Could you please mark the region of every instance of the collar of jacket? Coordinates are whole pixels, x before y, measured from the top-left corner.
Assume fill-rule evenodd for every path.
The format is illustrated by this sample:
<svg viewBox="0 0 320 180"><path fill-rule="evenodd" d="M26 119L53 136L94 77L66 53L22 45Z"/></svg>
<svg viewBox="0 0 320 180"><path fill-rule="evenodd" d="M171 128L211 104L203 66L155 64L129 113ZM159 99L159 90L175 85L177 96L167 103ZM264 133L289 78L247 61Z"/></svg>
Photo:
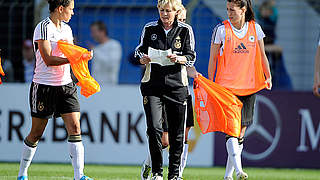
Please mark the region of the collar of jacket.
<svg viewBox="0 0 320 180"><path fill-rule="evenodd" d="M177 17L175 17L172 28L174 28L178 26L178 22ZM158 24L159 25L162 27L164 27L162 22L160 18L159 17Z"/></svg>

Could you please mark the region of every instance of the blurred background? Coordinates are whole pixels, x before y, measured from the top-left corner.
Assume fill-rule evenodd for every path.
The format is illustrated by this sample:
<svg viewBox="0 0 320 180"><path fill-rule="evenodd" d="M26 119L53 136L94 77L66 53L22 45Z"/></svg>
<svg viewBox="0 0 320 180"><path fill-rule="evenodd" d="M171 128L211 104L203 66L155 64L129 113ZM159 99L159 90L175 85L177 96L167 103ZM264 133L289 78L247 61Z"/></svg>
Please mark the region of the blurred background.
<svg viewBox="0 0 320 180"><path fill-rule="evenodd" d="M254 7L257 21L266 34L266 50L270 63L273 79L273 90L269 92L264 91L259 94L255 111L255 123L248 131L245 151L243 155L244 166L320 168L320 113L318 109L320 102L312 94L314 59L319 39L320 5L320 0L254 0ZM90 163L115 164L131 164L136 165L142 162L147 152L147 145L145 133L145 123L139 84L141 78L142 68L132 60L134 49L138 44L143 27L147 22L159 19L156 0L76 0L75 4L74 15L69 23L72 29L76 44L87 48L94 49L100 44L93 32L92 23L99 21L106 25L107 37L119 43L117 49L109 52L118 52L116 79L113 83L103 83L101 92L87 99L80 97L82 130L86 147L86 160ZM28 100L29 83L32 79L34 60L32 44L33 31L36 24L49 15L47 0L0 0L0 43L2 66L6 74L2 79L5 83L0 86L0 146L6 148L0 148L0 161L19 162L22 140L28 133L30 126L30 120ZM195 64L198 71L206 76L213 28L227 18L225 1L219 0L182 0L188 12L187 21L193 28L196 41L197 60ZM224 166L226 151L224 145L224 136L218 133L202 135L197 125L191 133L191 145L188 165L199 166ZM56 154L48 158L47 153L56 149L66 153L67 147L65 143L66 133L61 119L53 119L49 124L42 142L35 158L35 162L68 162L67 153Z"/></svg>

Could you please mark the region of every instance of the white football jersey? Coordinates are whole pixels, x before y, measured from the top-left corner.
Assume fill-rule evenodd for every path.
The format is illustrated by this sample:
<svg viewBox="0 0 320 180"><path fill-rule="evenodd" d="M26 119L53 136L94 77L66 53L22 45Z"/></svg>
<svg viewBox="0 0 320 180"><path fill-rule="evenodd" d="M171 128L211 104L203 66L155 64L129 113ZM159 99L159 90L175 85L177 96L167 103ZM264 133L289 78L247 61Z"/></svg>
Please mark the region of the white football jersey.
<svg viewBox="0 0 320 180"><path fill-rule="evenodd" d="M37 40L46 40L50 41L52 52L51 51L52 56L65 57L62 53L57 46L57 42L60 40L65 40L73 44L73 38L72 31L69 25L61 21L61 27L62 28L58 29L48 16L47 18L41 21L36 27L34 31L33 42L34 50L36 57L36 64L34 72L33 82L46 85L57 86L65 85L72 82L70 70L70 64L66 64L57 66L47 66L43 60L40 53L38 46Z"/></svg>

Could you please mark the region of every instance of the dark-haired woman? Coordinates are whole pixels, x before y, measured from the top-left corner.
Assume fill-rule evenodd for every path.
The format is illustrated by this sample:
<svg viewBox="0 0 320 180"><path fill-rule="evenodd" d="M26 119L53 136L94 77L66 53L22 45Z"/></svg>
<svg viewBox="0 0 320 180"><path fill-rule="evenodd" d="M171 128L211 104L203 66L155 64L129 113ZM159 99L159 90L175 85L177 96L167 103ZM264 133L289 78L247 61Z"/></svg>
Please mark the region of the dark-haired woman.
<svg viewBox="0 0 320 180"><path fill-rule="evenodd" d="M73 14L74 4L74 0L48 0L50 13L50 16L40 22L36 27L34 32L33 41L34 50L36 57L36 65L32 84L30 90L30 105L32 120L32 126L29 134L25 139L23 145L23 149L18 177L17 180L24 180L28 179L27 172L37 148L37 144L41 137L50 118L61 116L64 121L68 134L68 144L72 163L74 170L74 180L93 180L83 174L84 165L84 148L81 139L80 120L80 108L77 95L77 90L71 78L69 61L65 57L58 49L57 44L58 40L65 40L73 44L72 29L66 24L70 19Z"/></svg>
<svg viewBox="0 0 320 180"><path fill-rule="evenodd" d="M252 8L251 0L227 0L227 12L229 19L216 26L213 32L208 70L209 78L219 84L235 93L243 104L242 112L240 137L236 137L226 136L226 146L228 154L228 158L226 167L225 180L232 180L233 171L236 169L237 179L247 179L248 175L242 170L241 159L241 154L243 147L243 138L247 127L252 123L255 100L255 93L264 88L271 89L272 86L270 70L268 60L265 53L263 39L265 36L260 26L254 20L254 14Z"/></svg>

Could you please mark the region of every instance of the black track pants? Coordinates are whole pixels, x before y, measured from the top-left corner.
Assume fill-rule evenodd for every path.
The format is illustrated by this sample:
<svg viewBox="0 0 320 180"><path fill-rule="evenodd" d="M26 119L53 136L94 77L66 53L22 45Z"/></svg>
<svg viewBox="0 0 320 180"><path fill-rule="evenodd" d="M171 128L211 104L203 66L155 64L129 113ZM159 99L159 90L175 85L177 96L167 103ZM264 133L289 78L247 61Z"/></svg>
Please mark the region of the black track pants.
<svg viewBox="0 0 320 180"><path fill-rule="evenodd" d="M143 100L146 117L147 125L147 132L149 140L149 148L151 156L152 164L152 172L162 174L163 169L162 168L163 163L162 154L162 146L161 139L163 130L162 127L162 111L164 107L166 112L168 124L169 141L170 145L169 152L169 172L168 177L169 179L176 175L177 177L179 174L179 169L181 157L184 145L184 137L186 114L186 101L180 102L171 98L164 96L144 96Z"/></svg>

